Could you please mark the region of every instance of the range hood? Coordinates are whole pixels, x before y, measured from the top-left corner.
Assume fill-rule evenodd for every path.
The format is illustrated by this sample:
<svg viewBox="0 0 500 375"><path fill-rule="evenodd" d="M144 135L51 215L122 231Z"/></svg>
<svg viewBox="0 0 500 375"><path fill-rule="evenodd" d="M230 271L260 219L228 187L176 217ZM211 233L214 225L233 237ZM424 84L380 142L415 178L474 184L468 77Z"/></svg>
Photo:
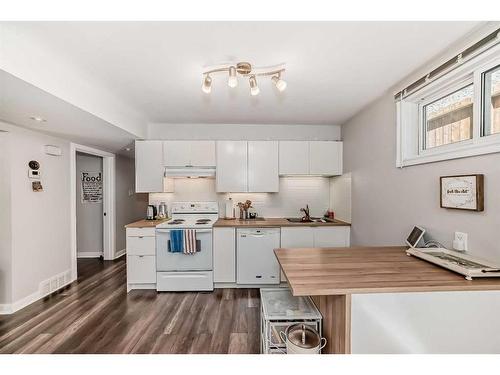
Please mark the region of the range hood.
<svg viewBox="0 0 500 375"><path fill-rule="evenodd" d="M171 178L214 178L216 170L214 166L207 167L189 166L181 166L175 167L169 166L165 168L164 176Z"/></svg>

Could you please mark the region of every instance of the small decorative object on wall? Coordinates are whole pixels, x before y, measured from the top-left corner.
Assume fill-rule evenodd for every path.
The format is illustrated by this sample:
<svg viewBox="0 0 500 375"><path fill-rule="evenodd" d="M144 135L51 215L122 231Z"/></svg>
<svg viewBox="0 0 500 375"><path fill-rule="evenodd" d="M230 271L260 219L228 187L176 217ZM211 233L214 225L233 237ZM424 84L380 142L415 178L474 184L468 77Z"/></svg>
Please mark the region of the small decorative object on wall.
<svg viewBox="0 0 500 375"><path fill-rule="evenodd" d="M473 174L472 175L440 176L440 207L475 211L484 211L484 174Z"/></svg>
<svg viewBox="0 0 500 375"><path fill-rule="evenodd" d="M81 193L81 203L101 203L103 198L102 181L102 172L81 172L81 182L82 186Z"/></svg>
<svg viewBox="0 0 500 375"><path fill-rule="evenodd" d="M43 192L43 187L41 183L41 181L34 181L33 180L32 185L33 192Z"/></svg>

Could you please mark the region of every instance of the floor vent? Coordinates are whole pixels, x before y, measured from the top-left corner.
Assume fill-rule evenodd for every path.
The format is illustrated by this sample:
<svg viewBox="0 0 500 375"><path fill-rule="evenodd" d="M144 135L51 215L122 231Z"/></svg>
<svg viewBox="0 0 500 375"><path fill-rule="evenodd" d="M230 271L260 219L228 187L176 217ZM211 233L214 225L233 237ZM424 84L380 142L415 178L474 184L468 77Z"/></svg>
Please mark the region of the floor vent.
<svg viewBox="0 0 500 375"><path fill-rule="evenodd" d="M62 288L70 283L71 279L71 271L69 270L54 276L52 278L42 281L39 285L39 292L41 297L44 297Z"/></svg>

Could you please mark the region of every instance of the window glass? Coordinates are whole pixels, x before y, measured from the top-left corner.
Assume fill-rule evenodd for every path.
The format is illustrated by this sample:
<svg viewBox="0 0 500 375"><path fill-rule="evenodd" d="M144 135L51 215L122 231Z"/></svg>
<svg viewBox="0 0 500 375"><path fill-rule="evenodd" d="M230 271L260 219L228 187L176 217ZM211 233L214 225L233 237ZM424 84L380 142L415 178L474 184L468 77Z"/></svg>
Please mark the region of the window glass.
<svg viewBox="0 0 500 375"><path fill-rule="evenodd" d="M483 125L482 134L485 135L500 133L500 66L498 66L493 69L483 74Z"/></svg>
<svg viewBox="0 0 500 375"><path fill-rule="evenodd" d="M446 96L426 105L423 107L425 142L425 148L428 149L467 140L472 138L473 116L473 85L471 84Z"/></svg>

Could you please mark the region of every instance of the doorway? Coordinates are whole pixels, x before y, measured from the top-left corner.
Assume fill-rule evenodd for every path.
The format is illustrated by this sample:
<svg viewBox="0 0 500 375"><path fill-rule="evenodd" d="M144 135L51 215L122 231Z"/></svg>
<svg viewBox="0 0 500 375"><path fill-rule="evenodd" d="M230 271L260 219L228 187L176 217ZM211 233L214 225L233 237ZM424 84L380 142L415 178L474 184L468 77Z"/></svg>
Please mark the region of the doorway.
<svg viewBox="0 0 500 375"><path fill-rule="evenodd" d="M96 259L113 260L115 253L115 155L98 149L72 143L70 147L71 179L71 242L72 280L76 280L78 275L78 264L85 263L82 259Z"/></svg>
<svg viewBox="0 0 500 375"><path fill-rule="evenodd" d="M104 259L104 251L103 228L104 224L103 193L103 157L89 154L77 151L76 156L76 224L77 246L77 258L97 258Z"/></svg>

